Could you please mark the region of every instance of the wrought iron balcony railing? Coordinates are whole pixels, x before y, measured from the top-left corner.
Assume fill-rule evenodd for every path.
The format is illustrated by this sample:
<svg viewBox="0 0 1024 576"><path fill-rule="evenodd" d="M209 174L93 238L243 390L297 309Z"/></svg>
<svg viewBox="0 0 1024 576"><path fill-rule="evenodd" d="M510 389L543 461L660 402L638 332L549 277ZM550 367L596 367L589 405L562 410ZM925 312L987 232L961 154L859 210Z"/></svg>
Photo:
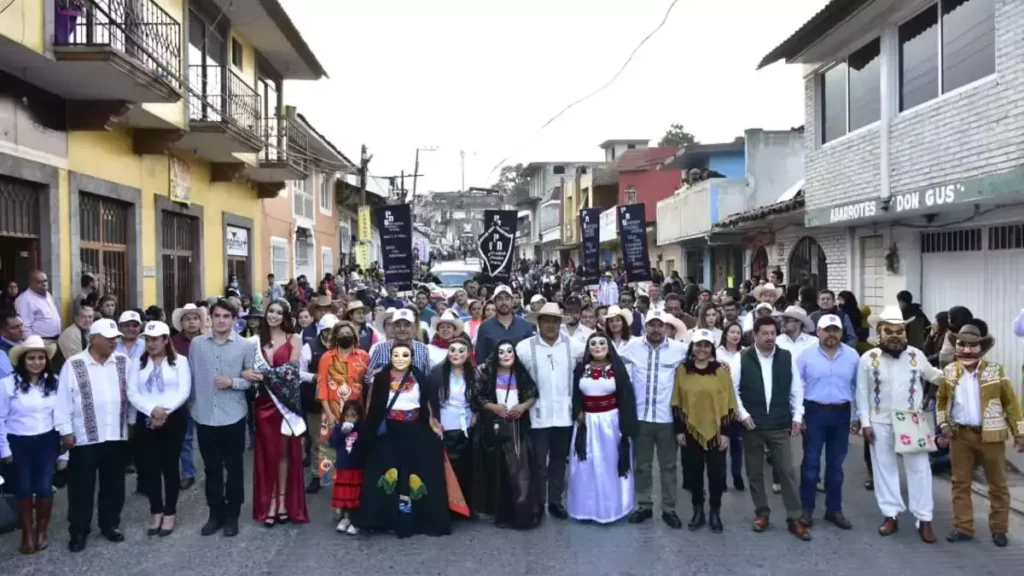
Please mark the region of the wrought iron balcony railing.
<svg viewBox="0 0 1024 576"><path fill-rule="evenodd" d="M308 134L301 124L285 116L276 116L265 119L263 126L263 133L264 146L260 153L259 160L263 162L286 162L296 169L304 173L308 173L309 158L308 139Z"/></svg>
<svg viewBox="0 0 1024 576"><path fill-rule="evenodd" d="M222 65L189 65L188 76L189 119L194 122L230 122L258 137L262 134L261 125L260 98L257 92L233 72L225 70Z"/></svg>
<svg viewBox="0 0 1024 576"><path fill-rule="evenodd" d="M54 45L83 48L94 47L112 48L136 61L176 89L181 90L181 25L152 0L56 0L57 8L55 16Z"/></svg>

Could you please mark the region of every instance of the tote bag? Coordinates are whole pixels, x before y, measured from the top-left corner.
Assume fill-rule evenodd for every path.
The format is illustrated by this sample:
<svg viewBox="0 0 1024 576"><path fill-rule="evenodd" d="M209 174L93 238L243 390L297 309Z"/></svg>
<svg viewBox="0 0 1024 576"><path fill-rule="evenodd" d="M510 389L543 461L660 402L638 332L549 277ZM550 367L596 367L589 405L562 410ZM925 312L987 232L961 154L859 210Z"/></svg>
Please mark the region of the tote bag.
<svg viewBox="0 0 1024 576"><path fill-rule="evenodd" d="M924 411L894 410L893 417L893 429L895 453L913 453L932 452L937 450L935 442L935 423L933 413Z"/></svg>

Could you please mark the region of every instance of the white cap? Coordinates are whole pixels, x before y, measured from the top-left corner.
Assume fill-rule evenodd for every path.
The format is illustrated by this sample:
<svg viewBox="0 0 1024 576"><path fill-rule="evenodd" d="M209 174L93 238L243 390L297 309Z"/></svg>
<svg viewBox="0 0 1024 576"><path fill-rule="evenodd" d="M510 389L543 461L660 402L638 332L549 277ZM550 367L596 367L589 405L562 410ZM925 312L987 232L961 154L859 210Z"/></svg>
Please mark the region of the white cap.
<svg viewBox="0 0 1024 576"><path fill-rule="evenodd" d="M509 286L505 285L500 285L495 288L492 298L496 297L500 294L506 294L513 297L513 292Z"/></svg>
<svg viewBox="0 0 1024 576"><path fill-rule="evenodd" d="M698 342L706 342L715 345L714 337L713 333L709 330L705 329L696 329L691 334L691 342L695 343Z"/></svg>
<svg viewBox="0 0 1024 576"><path fill-rule="evenodd" d="M530 304L532 304L540 302L546 302L546 300L544 296L540 294L536 294L530 299Z"/></svg>
<svg viewBox="0 0 1024 576"><path fill-rule="evenodd" d="M151 321L146 324L142 334L145 337L165 337L170 335L170 331L169 327L166 323L159 321Z"/></svg>
<svg viewBox="0 0 1024 576"><path fill-rule="evenodd" d="M766 309L774 312L775 308L772 305L768 303L762 302L757 305L754 309L755 313L757 310Z"/></svg>
<svg viewBox="0 0 1024 576"><path fill-rule="evenodd" d="M100 336L106 338L117 338L123 336L114 322L114 320L104 318L94 321L89 330L89 336Z"/></svg>
<svg viewBox="0 0 1024 576"><path fill-rule="evenodd" d="M823 329L831 327L835 327L843 330L843 322L837 315L831 314L827 314L821 316L817 324L817 329Z"/></svg>
<svg viewBox="0 0 1024 576"><path fill-rule="evenodd" d="M326 330L330 330L331 329L340 322L339 318L333 314L325 314L319 321L317 325L317 330L318 334Z"/></svg>
<svg viewBox="0 0 1024 576"><path fill-rule="evenodd" d="M391 322L405 321L411 324L415 324L415 315L410 309L402 309L396 310L391 318Z"/></svg>
<svg viewBox="0 0 1024 576"><path fill-rule="evenodd" d="M665 322L668 315L666 312L659 310L650 310L644 318L644 325L646 325L653 321Z"/></svg>
<svg viewBox="0 0 1024 576"><path fill-rule="evenodd" d="M118 322L119 325L129 322L134 322L142 324L141 316L137 312L133 310L125 310L120 316Z"/></svg>

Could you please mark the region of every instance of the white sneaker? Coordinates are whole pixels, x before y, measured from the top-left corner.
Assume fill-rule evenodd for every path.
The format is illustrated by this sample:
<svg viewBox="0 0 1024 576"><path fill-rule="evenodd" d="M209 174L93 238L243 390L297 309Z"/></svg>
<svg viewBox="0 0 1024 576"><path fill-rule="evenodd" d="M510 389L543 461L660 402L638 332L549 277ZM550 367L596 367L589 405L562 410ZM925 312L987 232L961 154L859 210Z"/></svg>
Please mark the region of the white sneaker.
<svg viewBox="0 0 1024 576"><path fill-rule="evenodd" d="M358 528L354 524L350 524L347 529L347 534L352 535L358 535L360 532Z"/></svg>
<svg viewBox="0 0 1024 576"><path fill-rule="evenodd" d="M336 527L336 531L340 533L345 533L351 526L351 520L347 517L343 517L338 523Z"/></svg>

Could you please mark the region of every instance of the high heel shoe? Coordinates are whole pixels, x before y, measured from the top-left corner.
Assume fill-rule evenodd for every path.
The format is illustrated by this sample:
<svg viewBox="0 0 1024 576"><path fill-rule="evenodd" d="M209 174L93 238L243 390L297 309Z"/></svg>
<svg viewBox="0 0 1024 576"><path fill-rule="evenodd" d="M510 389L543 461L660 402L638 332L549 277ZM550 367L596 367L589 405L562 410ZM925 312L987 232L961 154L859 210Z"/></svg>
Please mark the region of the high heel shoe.
<svg viewBox="0 0 1024 576"><path fill-rule="evenodd" d="M276 501L272 499L269 506L268 512L266 517L263 521L263 526L266 528L274 528L275 522L277 515L277 510Z"/></svg>
<svg viewBox="0 0 1024 576"><path fill-rule="evenodd" d="M276 517L277 524L285 524L289 523L289 517L287 512L284 508L283 502L285 501L285 495L281 494L278 498L278 509Z"/></svg>
<svg viewBox="0 0 1024 576"><path fill-rule="evenodd" d="M158 534L161 537L166 537L173 533L174 529L174 516L164 516L161 522L160 527ZM164 525L167 521L169 517L171 525L170 528L165 528Z"/></svg>
<svg viewBox="0 0 1024 576"><path fill-rule="evenodd" d="M156 536L160 531L163 520L163 516L160 516L160 519L156 523L156 527L150 527L147 531L147 536Z"/></svg>

